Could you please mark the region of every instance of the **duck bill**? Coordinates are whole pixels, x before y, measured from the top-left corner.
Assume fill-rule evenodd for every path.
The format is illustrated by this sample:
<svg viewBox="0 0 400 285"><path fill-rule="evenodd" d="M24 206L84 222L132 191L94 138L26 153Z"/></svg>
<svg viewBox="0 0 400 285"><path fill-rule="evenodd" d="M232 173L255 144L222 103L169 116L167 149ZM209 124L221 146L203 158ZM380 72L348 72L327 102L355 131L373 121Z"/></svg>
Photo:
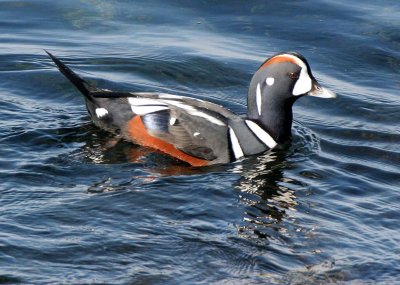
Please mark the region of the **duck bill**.
<svg viewBox="0 0 400 285"><path fill-rule="evenodd" d="M323 87L316 82L313 83L313 88L307 94L307 95L322 98L336 98L336 94L328 89Z"/></svg>

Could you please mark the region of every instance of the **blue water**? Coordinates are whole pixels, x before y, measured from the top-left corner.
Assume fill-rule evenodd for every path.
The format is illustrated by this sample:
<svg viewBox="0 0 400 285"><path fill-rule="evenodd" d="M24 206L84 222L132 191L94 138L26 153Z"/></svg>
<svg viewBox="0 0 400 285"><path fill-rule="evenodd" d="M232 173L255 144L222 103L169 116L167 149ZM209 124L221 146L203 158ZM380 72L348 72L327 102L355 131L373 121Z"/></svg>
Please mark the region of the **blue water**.
<svg viewBox="0 0 400 285"><path fill-rule="evenodd" d="M321 0L299 1L177 1L77 0L71 1L1 0L0 8L0 284L398 284L400 279L400 97L400 6L397 1L335 1ZM201 169L191 168L162 155L126 142L114 143L112 136L94 127L87 114L82 96L59 73L44 52L44 47L61 58L82 76L100 87L119 90L156 91L193 96L219 103L241 114L246 112L246 92L252 73L266 57L283 50L297 50L307 58L317 79L339 95L334 101L303 97L294 107L293 142L289 150L254 157L241 162Z"/></svg>

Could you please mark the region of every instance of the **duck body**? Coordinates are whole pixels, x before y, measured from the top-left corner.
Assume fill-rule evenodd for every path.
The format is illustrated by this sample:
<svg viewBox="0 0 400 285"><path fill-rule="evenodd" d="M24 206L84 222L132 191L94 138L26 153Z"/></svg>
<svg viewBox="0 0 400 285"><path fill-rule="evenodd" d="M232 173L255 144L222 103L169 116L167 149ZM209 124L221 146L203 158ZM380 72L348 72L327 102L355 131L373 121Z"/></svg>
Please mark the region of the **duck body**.
<svg viewBox="0 0 400 285"><path fill-rule="evenodd" d="M94 88L54 56L46 51L62 73L81 91L85 98L87 108L92 120L97 126L131 142L158 150L193 166L202 166L232 162L243 157L258 154L285 144L290 140L292 120L292 105L300 96L307 95L329 98L334 97L333 93L319 85L311 74L308 64L302 56L294 53L282 53L270 58L263 63L253 77L250 84L248 95L248 113L246 117L242 117L219 105L194 98L163 93L135 92L120 92Z"/></svg>

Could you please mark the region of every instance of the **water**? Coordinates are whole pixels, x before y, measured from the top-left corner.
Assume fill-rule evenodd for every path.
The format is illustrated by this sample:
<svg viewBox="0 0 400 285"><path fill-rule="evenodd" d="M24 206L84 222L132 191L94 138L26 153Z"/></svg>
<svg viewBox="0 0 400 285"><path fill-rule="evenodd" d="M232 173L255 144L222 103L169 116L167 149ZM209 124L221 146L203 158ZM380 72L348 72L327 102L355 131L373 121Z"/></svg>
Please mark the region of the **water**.
<svg viewBox="0 0 400 285"><path fill-rule="evenodd" d="M399 212L400 196L400 107L398 91L400 87L400 7L397 1L256 1L159 1L105 1L101 0L49 1L42 0L4 1L0 2L0 261L0 283L9 284L395 284L400 282ZM169 158L125 142L114 144L111 136L91 125L81 96L59 73L44 52L43 48L53 52L87 79L101 87L120 90L160 91L192 96L217 102L241 114L245 113L246 91L253 72L266 57L283 50L295 50L305 55L319 81L340 95L334 100L303 98L295 104L294 140L289 150L251 158L241 162L201 169L190 168Z"/></svg>

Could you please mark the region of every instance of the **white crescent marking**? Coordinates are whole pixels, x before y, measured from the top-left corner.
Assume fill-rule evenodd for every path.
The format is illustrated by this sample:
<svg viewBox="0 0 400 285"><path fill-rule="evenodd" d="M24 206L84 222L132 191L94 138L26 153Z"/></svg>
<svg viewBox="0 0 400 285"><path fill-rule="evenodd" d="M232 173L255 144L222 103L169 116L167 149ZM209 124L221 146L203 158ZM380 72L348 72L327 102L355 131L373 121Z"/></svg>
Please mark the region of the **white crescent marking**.
<svg viewBox="0 0 400 285"><path fill-rule="evenodd" d="M244 156L244 154L240 145L237 137L235 133L231 127L229 127L230 138L235 158L237 159Z"/></svg>
<svg viewBox="0 0 400 285"><path fill-rule="evenodd" d="M270 148L274 148L277 144L273 138L264 130L257 124L255 122L248 120L245 121L250 130L262 141L262 142Z"/></svg>

